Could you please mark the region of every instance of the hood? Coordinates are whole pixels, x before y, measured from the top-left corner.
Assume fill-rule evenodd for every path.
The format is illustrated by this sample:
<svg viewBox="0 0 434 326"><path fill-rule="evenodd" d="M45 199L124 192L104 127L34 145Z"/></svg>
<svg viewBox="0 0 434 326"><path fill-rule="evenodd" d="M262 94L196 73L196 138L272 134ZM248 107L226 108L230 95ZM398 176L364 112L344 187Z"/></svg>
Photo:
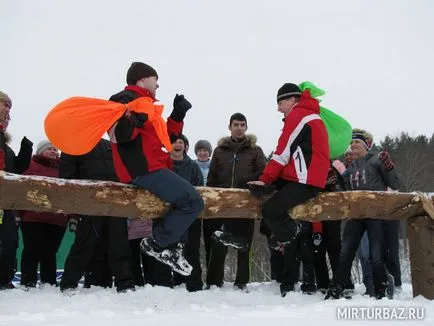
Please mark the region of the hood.
<svg viewBox="0 0 434 326"><path fill-rule="evenodd" d="M242 147L248 146L248 147L252 148L256 147L257 141L257 136L253 134L246 134L245 136L245 140L242 141L243 143ZM217 145L218 147L231 148L231 143L233 143L230 136L225 136L227 137L223 137L218 141Z"/></svg>
<svg viewBox="0 0 434 326"><path fill-rule="evenodd" d="M300 98L300 100L293 108L293 109L300 108L306 109L318 114L320 113L320 108L319 101L311 96L310 92L308 90L304 90Z"/></svg>

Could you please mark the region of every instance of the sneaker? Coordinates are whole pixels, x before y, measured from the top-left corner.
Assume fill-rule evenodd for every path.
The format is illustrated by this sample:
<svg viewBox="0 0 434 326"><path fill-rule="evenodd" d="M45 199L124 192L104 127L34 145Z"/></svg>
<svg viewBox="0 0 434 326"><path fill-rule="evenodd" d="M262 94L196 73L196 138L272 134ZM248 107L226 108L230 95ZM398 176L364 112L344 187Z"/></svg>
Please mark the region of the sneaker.
<svg viewBox="0 0 434 326"><path fill-rule="evenodd" d="M395 290L394 282L394 278L391 274L387 274L387 280L386 295L388 299L393 299Z"/></svg>
<svg viewBox="0 0 434 326"><path fill-rule="evenodd" d="M10 282L6 284L0 284L0 290L6 290L13 289L17 288L12 284L14 283Z"/></svg>
<svg viewBox="0 0 434 326"><path fill-rule="evenodd" d="M286 284L282 283L281 285L280 283L280 289L281 295L282 297L286 297L287 293L293 291L294 291L294 285L292 284Z"/></svg>
<svg viewBox="0 0 434 326"><path fill-rule="evenodd" d="M117 288L117 293L131 293L136 291L135 287L129 287L125 288Z"/></svg>
<svg viewBox="0 0 434 326"><path fill-rule="evenodd" d="M324 300L333 299L339 299L343 296L344 288L338 283L333 283L330 287L324 299Z"/></svg>
<svg viewBox="0 0 434 326"><path fill-rule="evenodd" d="M140 244L141 251L149 256L153 257L157 260L167 265L174 271L182 275L187 276L191 274L193 268L192 267L185 258L183 252L183 245L179 243L176 245L165 248L160 247L152 238L144 238Z"/></svg>
<svg viewBox="0 0 434 326"><path fill-rule="evenodd" d="M230 246L238 250L243 251L247 251L248 249L248 243L247 239L240 237L235 236L232 234L228 232L219 230L216 230L212 235L212 239L216 242L221 244L225 246Z"/></svg>
<svg viewBox="0 0 434 326"><path fill-rule="evenodd" d="M303 283L300 288L303 294L306 294L311 295L315 294L317 289L315 284Z"/></svg>

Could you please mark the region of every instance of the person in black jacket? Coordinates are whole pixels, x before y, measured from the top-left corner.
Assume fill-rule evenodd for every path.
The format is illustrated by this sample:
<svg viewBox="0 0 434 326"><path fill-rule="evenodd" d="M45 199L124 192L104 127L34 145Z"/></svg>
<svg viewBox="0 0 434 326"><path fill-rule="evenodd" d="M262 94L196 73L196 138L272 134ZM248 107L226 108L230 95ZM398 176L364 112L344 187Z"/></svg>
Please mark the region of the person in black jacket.
<svg viewBox="0 0 434 326"><path fill-rule="evenodd" d="M191 274L188 276L184 276L174 272L174 285L185 283L188 291L193 292L202 290L203 285L202 276L202 270L200 260L200 244L202 224L202 219L196 219L190 226L186 233L183 240L185 241L185 255L187 260L193 268ZM190 158L187 154L189 143L188 139L182 134L176 136L172 136L171 139L173 149L170 155L173 162L173 171L194 186L202 186L204 182L202 173L200 168L195 161Z"/></svg>
<svg viewBox="0 0 434 326"><path fill-rule="evenodd" d="M127 231L127 218L96 216L84 216L79 218L76 232L76 237L65 263L64 271L60 284L61 291L76 288L88 265L92 262L90 272L103 274L102 264L94 264L98 260L104 262L104 247L104 242L107 242L107 253L109 266L115 278L115 285L118 292L125 292L135 289L131 267L131 254L129 246ZM91 152L81 156L74 156L62 153L60 165L60 177L67 179L85 179L111 181L117 181L113 166L110 142L102 139ZM95 279L89 283L107 286L111 286L103 281L105 276L89 275ZM96 258L92 258L96 252Z"/></svg>
<svg viewBox="0 0 434 326"><path fill-rule="evenodd" d="M25 137L23 138L18 156L16 156L14 152L7 144L10 138L6 131L10 121L10 116L9 112L13 103L7 94L0 92L0 172L2 171L20 174L27 170L30 165L32 153L32 147L33 143ZM14 288L12 281L16 271L17 266L16 253L18 246L18 231L15 219L15 214L13 210L2 210L0 207L0 289L9 289Z"/></svg>

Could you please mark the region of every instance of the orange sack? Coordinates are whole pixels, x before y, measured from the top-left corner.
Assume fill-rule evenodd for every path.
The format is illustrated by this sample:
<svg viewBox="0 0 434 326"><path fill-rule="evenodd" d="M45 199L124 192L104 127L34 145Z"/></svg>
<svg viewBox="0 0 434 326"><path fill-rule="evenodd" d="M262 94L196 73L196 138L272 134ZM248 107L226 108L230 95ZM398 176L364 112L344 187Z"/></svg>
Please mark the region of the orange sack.
<svg viewBox="0 0 434 326"><path fill-rule="evenodd" d="M73 97L63 101L57 105L50 111L45 119L44 125L46 134L51 143L57 148L63 152L72 155L82 155L91 151L97 144L103 136L112 126L127 110L148 114L148 120L153 124L162 143L169 150L171 150L170 141L167 132L167 127L161 116L163 110L163 106L157 103L153 103L152 99L144 97L135 100L127 104L119 103L100 99L81 97Z"/></svg>

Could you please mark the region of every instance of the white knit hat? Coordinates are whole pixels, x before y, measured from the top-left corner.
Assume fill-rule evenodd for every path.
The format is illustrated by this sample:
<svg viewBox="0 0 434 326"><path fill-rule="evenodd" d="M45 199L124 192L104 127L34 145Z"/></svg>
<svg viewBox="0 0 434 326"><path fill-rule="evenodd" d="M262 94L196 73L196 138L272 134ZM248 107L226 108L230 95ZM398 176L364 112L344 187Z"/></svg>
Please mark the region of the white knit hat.
<svg viewBox="0 0 434 326"><path fill-rule="evenodd" d="M42 154L45 150L51 147L55 147L51 142L47 140L43 140L38 143L36 153L38 155Z"/></svg>

